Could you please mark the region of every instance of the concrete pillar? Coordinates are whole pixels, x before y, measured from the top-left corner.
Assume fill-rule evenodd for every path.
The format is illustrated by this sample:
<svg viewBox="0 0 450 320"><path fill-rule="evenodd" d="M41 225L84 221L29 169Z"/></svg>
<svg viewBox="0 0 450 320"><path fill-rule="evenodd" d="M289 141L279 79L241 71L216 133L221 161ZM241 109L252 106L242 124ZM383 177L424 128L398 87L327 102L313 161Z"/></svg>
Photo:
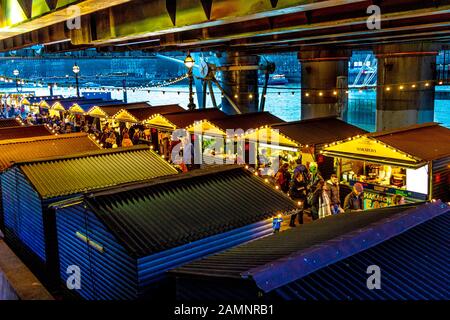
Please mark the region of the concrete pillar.
<svg viewBox="0 0 450 320"><path fill-rule="evenodd" d="M229 67L229 70L222 70L222 80L220 83L229 98L233 100L241 112L244 113L257 112L259 104L258 79L258 69L260 58L256 55L251 55L239 52L227 52L221 54L220 60L220 67ZM226 97L222 97L222 111L231 115L237 113L235 109L230 103Z"/></svg>
<svg viewBox="0 0 450 320"><path fill-rule="evenodd" d="M351 52L350 50L324 50L320 48L313 49L315 50L300 51L298 55L301 66L301 88L302 92L301 113L301 119L308 119L329 116L337 116L343 118L347 109L347 103L346 92L348 88L348 63Z"/></svg>
<svg viewBox="0 0 450 320"><path fill-rule="evenodd" d="M436 57L438 52L431 44L422 43L420 44L410 44L386 45L378 46L375 50L378 60L377 116L377 131L382 131L425 122L432 122L434 118L435 83L436 77Z"/></svg>

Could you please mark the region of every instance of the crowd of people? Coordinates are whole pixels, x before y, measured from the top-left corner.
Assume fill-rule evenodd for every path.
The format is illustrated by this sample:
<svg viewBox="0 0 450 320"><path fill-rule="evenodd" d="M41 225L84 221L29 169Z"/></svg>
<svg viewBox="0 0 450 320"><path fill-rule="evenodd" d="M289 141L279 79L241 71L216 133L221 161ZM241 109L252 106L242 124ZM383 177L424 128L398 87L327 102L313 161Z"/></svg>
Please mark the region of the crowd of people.
<svg viewBox="0 0 450 320"><path fill-rule="evenodd" d="M29 113L23 119L24 122L31 125L47 125L51 128L53 132L60 134L66 134L79 132L83 132L94 135L99 142L106 148L129 147L139 144L143 138L148 140L149 133L140 126L133 126L129 129L124 125L113 128L108 122L101 126L99 119L94 119L90 122L78 116L73 116L62 119L56 115L51 116L47 115L36 114L36 115Z"/></svg>
<svg viewBox="0 0 450 320"><path fill-rule="evenodd" d="M346 196L343 205L341 200L339 180L336 174L332 174L329 180L325 180L319 171L317 163L313 162L309 163L308 167L303 164L301 156L296 160L296 166L292 174L289 168L289 163L280 160L281 165L274 176L274 182L277 187L287 194L294 200L298 202L302 209L298 215L291 215L290 226L295 228L297 219L299 224L303 224L303 216L304 212L310 212L311 218L315 220L331 215L347 212L364 210L363 189L362 184L357 183L353 186L352 191Z"/></svg>

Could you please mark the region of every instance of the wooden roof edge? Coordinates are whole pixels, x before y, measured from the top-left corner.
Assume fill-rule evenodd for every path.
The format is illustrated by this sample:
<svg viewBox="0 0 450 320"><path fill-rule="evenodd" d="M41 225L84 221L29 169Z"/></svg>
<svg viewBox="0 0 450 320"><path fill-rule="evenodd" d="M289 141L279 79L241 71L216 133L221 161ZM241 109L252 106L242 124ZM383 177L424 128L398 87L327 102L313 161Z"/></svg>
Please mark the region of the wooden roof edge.
<svg viewBox="0 0 450 320"><path fill-rule="evenodd" d="M85 152L63 156L58 156L26 161L16 162L15 161L14 166L22 166L37 163L43 163L53 161L59 161L63 160L84 158L87 157L104 155L126 153L134 151L142 151L147 150L154 153L149 146L138 145L136 146L128 147L124 148L106 149Z"/></svg>

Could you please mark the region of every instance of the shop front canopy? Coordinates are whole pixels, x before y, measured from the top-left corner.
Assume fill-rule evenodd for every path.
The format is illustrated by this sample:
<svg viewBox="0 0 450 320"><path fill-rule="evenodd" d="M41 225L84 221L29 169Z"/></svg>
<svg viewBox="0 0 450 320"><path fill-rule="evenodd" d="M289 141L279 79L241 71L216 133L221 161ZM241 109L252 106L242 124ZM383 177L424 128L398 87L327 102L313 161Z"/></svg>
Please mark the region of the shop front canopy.
<svg viewBox="0 0 450 320"><path fill-rule="evenodd" d="M327 156L367 161L409 168L419 168L426 164L427 162L450 156L450 129L445 128L435 123L425 123L427 124L416 125L394 130L368 134L361 136L352 137L345 140L332 143L323 149L323 154Z"/></svg>

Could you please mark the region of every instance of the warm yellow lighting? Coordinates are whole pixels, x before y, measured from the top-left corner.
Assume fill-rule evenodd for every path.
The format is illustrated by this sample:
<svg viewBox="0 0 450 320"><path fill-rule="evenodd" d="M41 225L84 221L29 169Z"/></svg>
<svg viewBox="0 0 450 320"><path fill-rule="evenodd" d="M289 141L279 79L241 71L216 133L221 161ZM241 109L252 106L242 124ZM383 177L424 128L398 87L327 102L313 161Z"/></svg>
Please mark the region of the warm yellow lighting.
<svg viewBox="0 0 450 320"><path fill-rule="evenodd" d="M391 89L392 88L388 87L387 86L386 91L390 91Z"/></svg>
<svg viewBox="0 0 450 320"><path fill-rule="evenodd" d="M305 96L308 97L309 97L309 93L306 93Z"/></svg>
<svg viewBox="0 0 450 320"><path fill-rule="evenodd" d="M402 86L399 87L400 90L403 90L404 88L403 84Z"/></svg>
<svg viewBox="0 0 450 320"><path fill-rule="evenodd" d="M319 92L319 96L323 96L323 93L321 92Z"/></svg>

